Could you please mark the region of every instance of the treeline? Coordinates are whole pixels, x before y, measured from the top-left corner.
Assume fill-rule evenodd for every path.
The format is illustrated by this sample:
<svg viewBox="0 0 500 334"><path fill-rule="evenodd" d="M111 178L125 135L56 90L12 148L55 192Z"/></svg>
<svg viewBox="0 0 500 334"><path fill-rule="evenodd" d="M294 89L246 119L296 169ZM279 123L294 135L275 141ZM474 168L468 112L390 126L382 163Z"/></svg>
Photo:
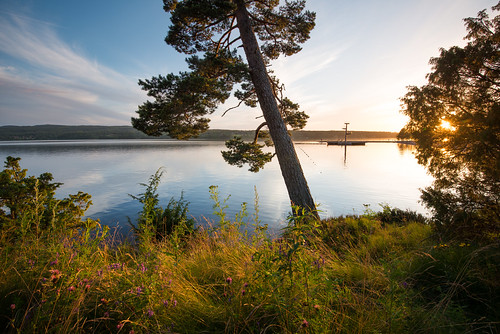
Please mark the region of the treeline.
<svg viewBox="0 0 500 334"><path fill-rule="evenodd" d="M77 126L57 125L38 125L34 126L0 126L0 140L4 141L15 140L67 140L90 139L150 139L159 137L150 137L130 126L104 126L82 125ZM344 138L344 131L292 131L292 138L296 141L310 141L333 140L339 140ZM212 129L200 135L197 139L206 140L227 140L239 135L245 140L252 140L254 136L254 131L250 130L232 130ZM398 133L394 132L352 131L348 138L352 140L383 140L396 139ZM168 136L162 136L161 139L168 139Z"/></svg>

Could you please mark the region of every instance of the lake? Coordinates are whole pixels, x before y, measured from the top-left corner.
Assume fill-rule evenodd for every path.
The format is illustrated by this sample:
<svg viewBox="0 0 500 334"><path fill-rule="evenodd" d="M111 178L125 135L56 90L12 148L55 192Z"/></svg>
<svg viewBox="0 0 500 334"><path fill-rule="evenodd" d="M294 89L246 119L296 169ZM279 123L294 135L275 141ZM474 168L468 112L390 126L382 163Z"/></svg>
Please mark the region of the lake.
<svg viewBox="0 0 500 334"><path fill-rule="evenodd" d="M224 142L198 141L142 140L87 140L82 141L36 141L0 142L0 156L3 162L7 156L21 157L21 167L28 169L28 175L38 175L44 172L53 173L54 181L64 183L55 194L59 198L82 191L92 195L93 204L87 212L87 217L98 218L106 225L128 227L128 217L134 220L141 208L138 202L133 200L128 194L138 195L145 189L139 183L145 183L159 168L163 168L165 173L158 190L161 205L166 206L170 198L180 198L181 193L189 203L189 213L201 223L213 218L213 203L210 197L209 186L217 185L221 200L226 199L228 217L233 217L240 209L241 203L248 202L249 220L254 215L255 188L258 195L258 218L276 230L286 225L286 218L290 211L288 196L276 158L259 173L249 172L246 167L240 168L226 164L219 152L225 148ZM320 216L325 217L363 213L367 207L379 212L381 203L426 214L426 209L419 204L420 190L431 184L432 178L422 166L418 165L413 153L415 147L391 143L369 143L365 146L342 147L308 143L296 143L296 149L312 194L321 211Z"/></svg>

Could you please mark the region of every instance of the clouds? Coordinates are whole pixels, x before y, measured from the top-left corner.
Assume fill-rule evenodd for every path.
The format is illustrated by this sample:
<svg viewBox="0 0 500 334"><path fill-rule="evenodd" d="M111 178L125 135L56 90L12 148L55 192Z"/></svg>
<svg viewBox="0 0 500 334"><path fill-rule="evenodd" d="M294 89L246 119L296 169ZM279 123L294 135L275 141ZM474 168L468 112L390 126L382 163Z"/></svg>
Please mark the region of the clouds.
<svg viewBox="0 0 500 334"><path fill-rule="evenodd" d="M169 23L168 17L157 2L134 0L124 2L91 0L83 2L70 2L62 0L36 1L3 0L0 12L0 124L26 125L46 123L59 124L84 124L121 125L129 124L134 112L147 98L137 84L137 79L186 70L185 55L177 53L163 42ZM420 85L425 83L425 74L429 72L428 59L438 55L438 48L464 44L462 38L465 33L462 19L496 3L492 0L420 0L346 1L312 0L307 2L307 8L317 13L316 27L300 53L273 62L272 69L286 88L286 95L301 106L310 116L307 129L338 129L348 120L354 130L378 130L399 131L405 120L399 113L399 98L405 94L407 85ZM242 107L231 111L224 118L220 117L224 110L237 104L233 99L212 116L211 128L252 129L262 121L259 110Z"/></svg>
<svg viewBox="0 0 500 334"><path fill-rule="evenodd" d="M85 56L83 51L69 45L58 36L53 25L23 16L3 13L0 17L0 84L0 116L3 124L35 124L46 123L69 124L129 124L130 117L137 106L144 98L134 78L127 77Z"/></svg>

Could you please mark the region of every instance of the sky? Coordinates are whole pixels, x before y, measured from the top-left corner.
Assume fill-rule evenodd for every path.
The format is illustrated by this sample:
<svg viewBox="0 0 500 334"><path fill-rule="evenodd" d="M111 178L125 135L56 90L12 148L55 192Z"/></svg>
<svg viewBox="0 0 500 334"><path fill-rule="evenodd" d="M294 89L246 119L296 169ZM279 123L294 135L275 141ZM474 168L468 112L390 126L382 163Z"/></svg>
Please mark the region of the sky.
<svg viewBox="0 0 500 334"><path fill-rule="evenodd" d="M187 70L185 55L178 53L164 41L170 23L168 14L162 10L162 0L93 0L79 1L57 0L0 0L0 125L26 125L49 124L74 125L129 125L137 109L148 98L137 84L139 79ZM310 116L306 130L340 130L348 121L350 130L399 131L406 121L400 110L400 101L410 85L422 86L426 83L426 74L430 72L429 58L439 56L439 49L466 45L463 18L474 17L482 9L490 9L497 2L490 0L307 0L307 9L316 12L316 26L301 52L290 57L280 58L272 64L272 68L286 89L286 95ZM237 103L231 99L211 116L210 127L214 129L254 129L262 122L260 109L244 107L232 110L222 117L223 112Z"/></svg>

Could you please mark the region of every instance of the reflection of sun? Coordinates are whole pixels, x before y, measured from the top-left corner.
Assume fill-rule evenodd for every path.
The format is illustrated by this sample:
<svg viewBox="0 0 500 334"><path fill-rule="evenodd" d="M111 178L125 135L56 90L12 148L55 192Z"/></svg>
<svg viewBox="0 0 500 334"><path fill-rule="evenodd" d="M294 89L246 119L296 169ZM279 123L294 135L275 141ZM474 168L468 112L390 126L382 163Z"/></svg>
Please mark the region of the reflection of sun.
<svg viewBox="0 0 500 334"><path fill-rule="evenodd" d="M441 120L441 122L440 127L446 130L453 131L455 130L455 127L452 126L450 122L443 120Z"/></svg>

